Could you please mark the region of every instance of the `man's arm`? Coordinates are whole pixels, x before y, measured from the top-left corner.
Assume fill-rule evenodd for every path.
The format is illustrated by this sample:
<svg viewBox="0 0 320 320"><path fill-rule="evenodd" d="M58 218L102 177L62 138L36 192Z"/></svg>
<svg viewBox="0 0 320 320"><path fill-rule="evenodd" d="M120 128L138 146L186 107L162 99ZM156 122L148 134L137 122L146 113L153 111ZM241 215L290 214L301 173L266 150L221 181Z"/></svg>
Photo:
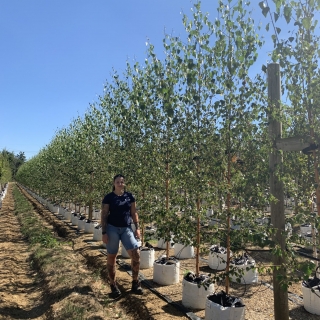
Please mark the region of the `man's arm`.
<svg viewBox="0 0 320 320"><path fill-rule="evenodd" d="M136 208L136 203L132 201L130 210L132 219L136 229L135 232L135 234L136 238L140 239L140 228L138 214Z"/></svg>
<svg viewBox="0 0 320 320"><path fill-rule="evenodd" d="M131 215L133 222L135 225L138 230L136 223L137 224L139 225L139 220L136 208L136 203L134 202L131 203L131 207L130 209Z"/></svg>
<svg viewBox="0 0 320 320"><path fill-rule="evenodd" d="M102 232L106 232L107 223L107 219L109 214L109 204L106 204L102 203L101 212L101 220Z"/></svg>

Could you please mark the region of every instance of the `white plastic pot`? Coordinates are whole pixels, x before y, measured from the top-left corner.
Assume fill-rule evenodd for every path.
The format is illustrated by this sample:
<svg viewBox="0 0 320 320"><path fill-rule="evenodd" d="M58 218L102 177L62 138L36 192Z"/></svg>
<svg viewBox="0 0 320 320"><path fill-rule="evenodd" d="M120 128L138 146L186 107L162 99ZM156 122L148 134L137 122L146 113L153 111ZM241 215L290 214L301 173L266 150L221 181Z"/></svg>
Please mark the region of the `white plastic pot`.
<svg viewBox="0 0 320 320"><path fill-rule="evenodd" d="M84 230L86 221L86 219L80 219L79 217L78 221L77 226L78 224L78 229L80 230Z"/></svg>
<svg viewBox="0 0 320 320"><path fill-rule="evenodd" d="M211 269L218 270L224 270L226 267L227 258L227 254L215 252L211 252L211 250L209 254L208 264Z"/></svg>
<svg viewBox="0 0 320 320"><path fill-rule="evenodd" d="M86 207L81 206L80 209L80 213L87 213L85 212L86 208Z"/></svg>
<svg viewBox="0 0 320 320"><path fill-rule="evenodd" d="M140 253L140 269L147 269L152 268L155 258L155 252L153 248L147 248L143 247L145 248L141 248Z"/></svg>
<svg viewBox="0 0 320 320"><path fill-rule="evenodd" d="M67 210L65 210L65 212L64 216L67 221L71 221L71 212Z"/></svg>
<svg viewBox="0 0 320 320"><path fill-rule="evenodd" d="M121 248L121 254L123 258L130 258L130 257L127 251L123 245L122 243ZM137 240L139 248L141 245L141 240Z"/></svg>
<svg viewBox="0 0 320 320"><path fill-rule="evenodd" d="M210 284L206 291L204 286L202 285L201 284L199 288L197 283L193 283L183 279L182 286L183 286L182 293L182 303L184 307L195 309L205 309L206 305L206 299L208 295L213 293L214 291L214 285Z"/></svg>
<svg viewBox="0 0 320 320"><path fill-rule="evenodd" d="M240 270L244 271L238 274L240 275L230 275L230 280L233 282L237 282L237 279L240 278L240 283L243 284L248 284L257 283L258 281L258 273L257 268L250 268L249 270L245 270L250 267L255 266L255 263L251 263L253 264L236 265L232 264L229 265L231 266L236 270L234 271Z"/></svg>
<svg viewBox="0 0 320 320"><path fill-rule="evenodd" d="M79 216L74 214L72 214L71 221L72 225L77 226L78 224Z"/></svg>
<svg viewBox="0 0 320 320"><path fill-rule="evenodd" d="M93 219L100 220L101 219L101 215L100 210L94 210L93 213Z"/></svg>
<svg viewBox="0 0 320 320"><path fill-rule="evenodd" d="M175 284L179 282L180 274L180 262L178 261L169 260L168 264L164 264L158 263L155 261L153 265L153 281L161 285L170 285Z"/></svg>
<svg viewBox="0 0 320 320"><path fill-rule="evenodd" d="M167 242L162 238L161 237L158 241L157 246L157 248L164 249L166 249ZM169 246L170 249L174 247L174 245L171 246L171 242L170 241Z"/></svg>
<svg viewBox="0 0 320 320"><path fill-rule="evenodd" d="M94 232L94 228L99 224L96 222L88 222L86 221L84 228L84 232L89 234L93 234Z"/></svg>
<svg viewBox="0 0 320 320"><path fill-rule="evenodd" d="M218 320L216 319L223 320L244 320L245 318L245 307L224 307L211 301L208 299L206 299L205 314L205 320Z"/></svg>
<svg viewBox="0 0 320 320"><path fill-rule="evenodd" d="M102 239L102 228L94 228L93 236L93 240L96 241L101 241Z"/></svg>
<svg viewBox="0 0 320 320"><path fill-rule="evenodd" d="M185 245L177 243L175 243L174 248L174 256L179 259L189 259L194 257L194 247L189 245Z"/></svg>
<svg viewBox="0 0 320 320"><path fill-rule="evenodd" d="M302 285L303 301L304 307L306 311L313 314L320 315L320 291L316 288L318 287L308 288ZM316 291L312 293L312 289Z"/></svg>
<svg viewBox="0 0 320 320"><path fill-rule="evenodd" d="M302 234L306 234L310 232L311 234L312 230L311 223L310 225L306 226L308 225L305 226L301 225L300 228L300 233Z"/></svg>
<svg viewBox="0 0 320 320"><path fill-rule="evenodd" d="M206 215L209 219L212 215L213 217L213 212L214 214L213 209L208 209Z"/></svg>

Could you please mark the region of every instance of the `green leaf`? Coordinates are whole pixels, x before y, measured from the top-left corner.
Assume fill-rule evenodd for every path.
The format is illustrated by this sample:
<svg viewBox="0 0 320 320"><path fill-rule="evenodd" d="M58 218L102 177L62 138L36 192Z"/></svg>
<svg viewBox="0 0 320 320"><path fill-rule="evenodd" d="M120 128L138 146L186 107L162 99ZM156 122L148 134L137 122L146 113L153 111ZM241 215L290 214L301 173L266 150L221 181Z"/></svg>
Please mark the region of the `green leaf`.
<svg viewBox="0 0 320 320"><path fill-rule="evenodd" d="M269 22L266 26L266 31L269 31Z"/></svg>
<svg viewBox="0 0 320 320"><path fill-rule="evenodd" d="M264 9L263 7L262 13L264 16L265 18L270 10L270 8L269 7L265 7Z"/></svg>
<svg viewBox="0 0 320 320"><path fill-rule="evenodd" d="M194 66L194 64L193 59L188 59L188 68L192 69Z"/></svg>
<svg viewBox="0 0 320 320"><path fill-rule="evenodd" d="M276 6L276 7L277 12L280 8L282 4L282 0L275 0Z"/></svg>
<svg viewBox="0 0 320 320"><path fill-rule="evenodd" d="M289 37L288 41L289 40L291 43L294 39L294 37Z"/></svg>
<svg viewBox="0 0 320 320"><path fill-rule="evenodd" d="M278 35L279 33L280 35L281 29L277 27L276 30Z"/></svg>
<svg viewBox="0 0 320 320"><path fill-rule="evenodd" d="M262 10L266 7L266 3L265 5L264 1L260 1L262 2L259 2L259 5Z"/></svg>
<svg viewBox="0 0 320 320"><path fill-rule="evenodd" d="M307 30L309 30L311 27L311 18L303 18L302 21L303 27Z"/></svg>
<svg viewBox="0 0 320 320"><path fill-rule="evenodd" d="M166 108L167 115L170 117L172 117L174 114L174 109L170 106Z"/></svg>
<svg viewBox="0 0 320 320"><path fill-rule="evenodd" d="M289 23L291 19L292 12L292 8L288 6L285 6L284 9L284 16L285 18L287 23Z"/></svg>
<svg viewBox="0 0 320 320"><path fill-rule="evenodd" d="M274 15L275 22L278 20L279 16L279 14L275 12Z"/></svg>
<svg viewBox="0 0 320 320"><path fill-rule="evenodd" d="M264 65L262 65L262 71L266 73L267 73L267 67Z"/></svg>

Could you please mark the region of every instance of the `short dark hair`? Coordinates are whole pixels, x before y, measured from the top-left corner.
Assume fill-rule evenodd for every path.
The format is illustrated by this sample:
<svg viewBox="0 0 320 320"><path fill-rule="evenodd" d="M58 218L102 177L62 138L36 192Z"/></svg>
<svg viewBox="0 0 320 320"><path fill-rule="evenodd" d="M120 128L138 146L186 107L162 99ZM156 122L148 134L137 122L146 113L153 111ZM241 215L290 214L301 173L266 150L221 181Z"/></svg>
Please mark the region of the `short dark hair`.
<svg viewBox="0 0 320 320"><path fill-rule="evenodd" d="M113 181L115 181L118 177L122 178L120 177L125 178L122 174L118 174L114 176Z"/></svg>

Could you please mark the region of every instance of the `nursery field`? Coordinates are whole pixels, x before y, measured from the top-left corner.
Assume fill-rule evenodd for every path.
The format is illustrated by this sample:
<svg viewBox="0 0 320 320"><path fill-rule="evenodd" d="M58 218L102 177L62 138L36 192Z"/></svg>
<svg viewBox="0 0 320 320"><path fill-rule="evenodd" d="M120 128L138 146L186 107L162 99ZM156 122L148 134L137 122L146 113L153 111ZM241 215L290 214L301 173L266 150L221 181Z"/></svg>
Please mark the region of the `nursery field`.
<svg viewBox="0 0 320 320"><path fill-rule="evenodd" d="M93 241L93 234L85 234L64 220L57 214L52 213L23 190L20 190L32 205L33 213L38 216L43 224L43 228L48 228L61 244L61 249L51 252L51 258L54 262L54 254L59 255L65 249L69 255L63 259L64 265L60 268L44 269L32 262L32 253L27 241L20 232L20 225L15 214L15 205L12 194L13 184L11 183L0 214L0 232L1 238L0 263L1 273L0 306L0 319L143 319L157 320L174 319L199 319L204 318L204 310L188 310L182 306L182 279L187 270L194 270L194 259L188 259L180 260L180 283L167 286L160 286L153 282L153 268L141 270L145 292L144 296L137 296L130 293L131 278L130 273L130 261L118 255L117 276L120 288L124 293L121 299L113 301L109 298L110 290L106 280L106 253L100 241ZM241 297L246 307L246 320L273 319L273 292L270 286L272 279L270 274L259 274L259 282L251 285L231 284L231 293ZM291 285L289 297L290 319L316 319L320 318L305 311L302 304L301 283ZM271 260L268 251L248 251L256 261L258 266L269 265ZM208 267L207 256L202 255L200 269L202 273L213 273L214 271ZM78 312L74 306L72 316L67 317L66 309L67 305L78 306ZM156 258L164 254L164 250L155 248ZM66 278L70 275L71 278L77 276L78 284L73 283ZM224 290L224 284L215 284L215 290ZM53 281L55 273L59 273L59 277ZM157 241L150 241L155 247Z"/></svg>

